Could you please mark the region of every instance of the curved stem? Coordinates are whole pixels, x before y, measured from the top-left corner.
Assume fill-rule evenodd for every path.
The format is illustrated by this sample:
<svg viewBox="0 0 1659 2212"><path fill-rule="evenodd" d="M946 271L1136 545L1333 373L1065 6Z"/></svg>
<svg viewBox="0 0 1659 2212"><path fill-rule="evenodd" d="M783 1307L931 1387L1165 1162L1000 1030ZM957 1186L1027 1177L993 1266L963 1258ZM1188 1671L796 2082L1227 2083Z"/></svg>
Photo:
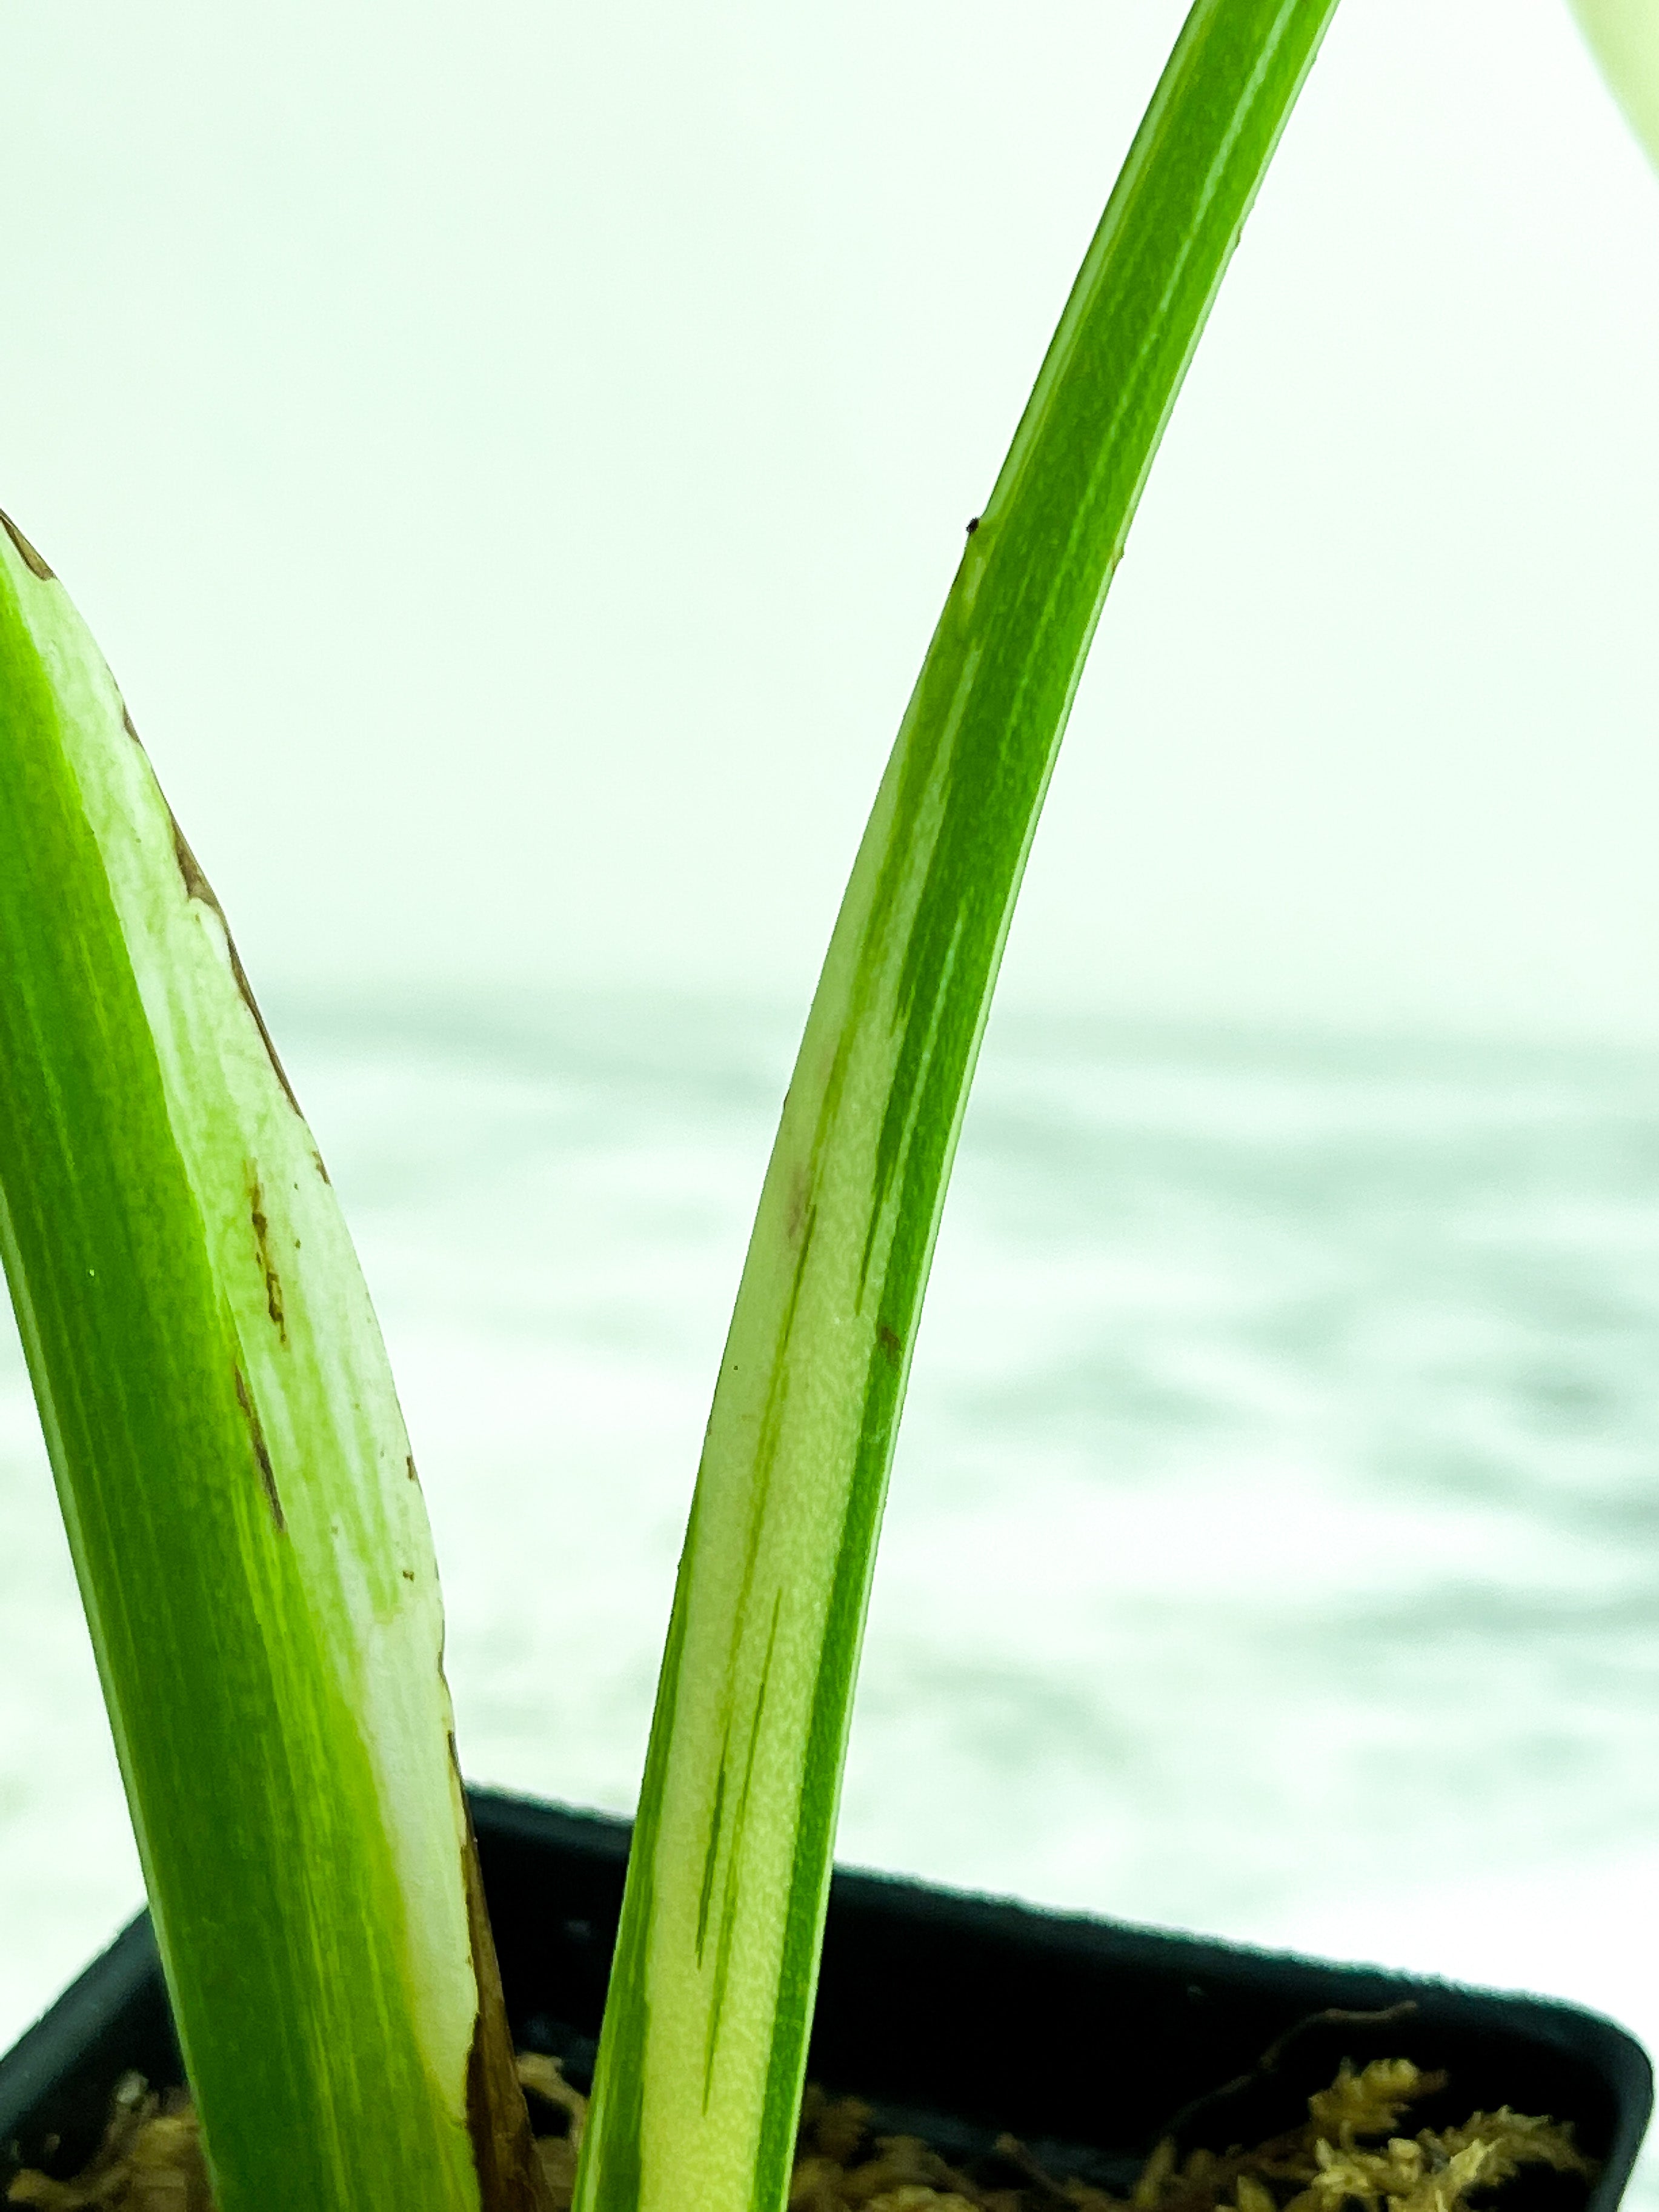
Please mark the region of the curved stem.
<svg viewBox="0 0 1659 2212"><path fill-rule="evenodd" d="M579 2212L769 2212L787 2191L849 1711L887 1474L922 1294L976 1049L1036 817L1097 621L1156 447L1238 234L1336 0L1197 0L1158 88L1060 324L1003 470L969 542L877 798L815 997L763 1194L715 1395L663 1668L577 2199Z"/></svg>
<svg viewBox="0 0 1659 2212"><path fill-rule="evenodd" d="M222 2212L387 2205L404 2212L526 2212L535 2170L454 1763L432 1542L384 1349L337 1203L252 1000L214 896L173 819L103 659L47 565L13 525L0 523L0 1237L97 1656L177 2020Z"/></svg>

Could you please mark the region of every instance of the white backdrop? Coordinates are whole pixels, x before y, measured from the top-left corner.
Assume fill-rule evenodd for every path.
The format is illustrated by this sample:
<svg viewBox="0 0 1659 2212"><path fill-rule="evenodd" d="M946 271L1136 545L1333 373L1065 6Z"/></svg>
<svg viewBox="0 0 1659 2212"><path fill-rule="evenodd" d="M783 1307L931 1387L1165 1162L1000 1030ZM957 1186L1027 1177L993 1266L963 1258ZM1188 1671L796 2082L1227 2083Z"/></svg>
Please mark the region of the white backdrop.
<svg viewBox="0 0 1659 2212"><path fill-rule="evenodd" d="M0 495L58 564L101 636L185 823L236 920L256 976L306 992L631 981L805 993L882 757L947 580L1181 11L1170 0L859 0L830 13L732 0L568 10L520 0L302 0L277 12L203 0L14 0L0 19L0 174L10 216L0 264ZM1132 539L1056 787L1008 978L1016 996L1328 1027L1656 1036L1655 710L1659 568L1659 195L1556 0L1346 0L1237 259Z"/></svg>

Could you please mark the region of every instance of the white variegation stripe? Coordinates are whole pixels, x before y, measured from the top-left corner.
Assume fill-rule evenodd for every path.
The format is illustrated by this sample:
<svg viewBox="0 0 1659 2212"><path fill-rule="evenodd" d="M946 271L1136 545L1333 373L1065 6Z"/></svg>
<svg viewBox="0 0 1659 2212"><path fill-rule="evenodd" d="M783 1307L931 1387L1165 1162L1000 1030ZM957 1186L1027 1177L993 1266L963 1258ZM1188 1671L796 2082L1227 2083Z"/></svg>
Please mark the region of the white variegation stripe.
<svg viewBox="0 0 1659 2212"><path fill-rule="evenodd" d="M200 1625L203 1668L234 1649L276 1695L271 1710L247 1711L243 1742L199 1746L207 1767L257 1766L258 1791L282 1808L267 1847L301 1861L301 1922L292 1929L293 1986L268 2023L273 2048L288 2039L326 2137L333 2090L347 2100L337 2135L342 2201L374 2203L400 2161L389 2142L427 2148L397 2186L399 2212L477 2212L469 2079L481 2004L467 1899L468 1838L441 1662L443 1620L431 1535L385 1350L338 1203L253 1004L219 909L169 811L113 680L62 587L14 529L0 535L7 652L36 657L56 696L60 774L88 828L86 897L112 901L130 971L88 972L89 1020L108 1005L112 1034L147 1035L191 1205L165 1230L182 1267L206 1272L231 1371L222 1377L246 1428L244 1462L187 1474L246 1490L222 1558L222 1607ZM167 1682L182 1629L139 1559L99 1556L94 1470L68 1468L54 1457L188 2057L225 2029L213 1992L230 1962L183 1954L169 1880L180 1824L203 1817L136 1757L136 1701L173 1693L188 1726L190 1675ZM71 1372L75 1346L45 1346L11 1235L7 1253L51 1430L50 1355ZM158 1607L157 1680L129 1680L111 1658L112 1629L141 1650L145 1607ZM383 2061L388 2081L423 2083L424 2112L390 2112L356 2146ZM144 1470L143 1525L161 1529L172 1507L171 1468ZM225 1942L234 1947L235 1887L252 1869L226 1869ZM336 1912L330 1889L335 1873L369 1891ZM58 1121L72 1172L76 1101L66 1097ZM144 1161L126 1162L133 1206L145 1206ZM18 986L26 992L27 947L9 946ZM111 1389L143 1392L143 1376L115 1377ZM0 1162L0 1175L29 1175L27 1160Z"/></svg>

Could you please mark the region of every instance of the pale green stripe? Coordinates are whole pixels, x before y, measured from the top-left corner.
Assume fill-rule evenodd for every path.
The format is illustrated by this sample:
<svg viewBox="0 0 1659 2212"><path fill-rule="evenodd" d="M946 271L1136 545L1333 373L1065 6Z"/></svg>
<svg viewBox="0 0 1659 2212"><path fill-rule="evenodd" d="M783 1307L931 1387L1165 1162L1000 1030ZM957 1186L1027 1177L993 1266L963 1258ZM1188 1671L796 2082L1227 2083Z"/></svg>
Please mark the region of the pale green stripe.
<svg viewBox="0 0 1659 2212"><path fill-rule="evenodd" d="M1198 0L1148 111L942 615L861 847L807 1028L763 1198L718 1386L662 1681L599 2070L600 2103L578 2184L580 2212L775 2212L786 2190L815 1983L847 1723L886 1476L923 1285L990 989L1059 738L1148 466L1241 226L1331 14L1335 0ZM728 1776L740 1760L748 1774L746 1822L736 1836Z"/></svg>
<svg viewBox="0 0 1659 2212"><path fill-rule="evenodd" d="M466 2066L477 2005L461 1877L461 1817L439 1659L441 1624L428 1537L378 1336L322 1167L243 994L218 915L172 824L107 672L56 582L14 532L0 538L0 1238L47 1436L189 2066L204 2116L222 2212L267 2212L277 2203L475 2212L479 2202L466 2124Z"/></svg>

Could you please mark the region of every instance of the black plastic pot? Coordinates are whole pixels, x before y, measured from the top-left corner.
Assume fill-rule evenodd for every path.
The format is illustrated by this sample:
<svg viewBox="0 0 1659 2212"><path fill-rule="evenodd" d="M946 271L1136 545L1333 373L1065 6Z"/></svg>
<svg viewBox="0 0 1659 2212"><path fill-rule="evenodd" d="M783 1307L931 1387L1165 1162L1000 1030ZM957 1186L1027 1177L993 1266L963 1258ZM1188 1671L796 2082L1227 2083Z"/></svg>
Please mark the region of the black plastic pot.
<svg viewBox="0 0 1659 2212"><path fill-rule="evenodd" d="M1501 2104L1574 2121L1581 2146L1604 2161L1589 2212L1611 2212L1625 2185L1651 2108L1652 2070L1640 2045L1608 2020L1567 2004L1285 1956L938 1890L868 1874L840 1871L835 1880L810 2068L811 2079L872 2104L880 2131L925 2134L947 2156L987 2152L1004 2130L1022 2139L1048 2172L1126 2190L1147 2151L1172 2124L1185 2144L1253 2143L1304 2117L1306 2094L1330 2080L1340 2059L1402 2055L1449 2073L1449 2088L1410 2124L1442 2124ZM482 1791L471 1799L512 2025L520 2046L550 2051L586 2087L601 2012L629 1840L627 1823ZM68 2175L92 2154L118 2076L136 2069L158 2087L183 2078L149 1923L141 1916L0 2063L0 2183L21 2163ZM1583 2184L1529 2168L1505 2188L1503 2212L1583 2206ZM1257 2062L1277 2044L1278 2063L1264 2075ZM1329 2010L1389 2018L1319 2018Z"/></svg>

